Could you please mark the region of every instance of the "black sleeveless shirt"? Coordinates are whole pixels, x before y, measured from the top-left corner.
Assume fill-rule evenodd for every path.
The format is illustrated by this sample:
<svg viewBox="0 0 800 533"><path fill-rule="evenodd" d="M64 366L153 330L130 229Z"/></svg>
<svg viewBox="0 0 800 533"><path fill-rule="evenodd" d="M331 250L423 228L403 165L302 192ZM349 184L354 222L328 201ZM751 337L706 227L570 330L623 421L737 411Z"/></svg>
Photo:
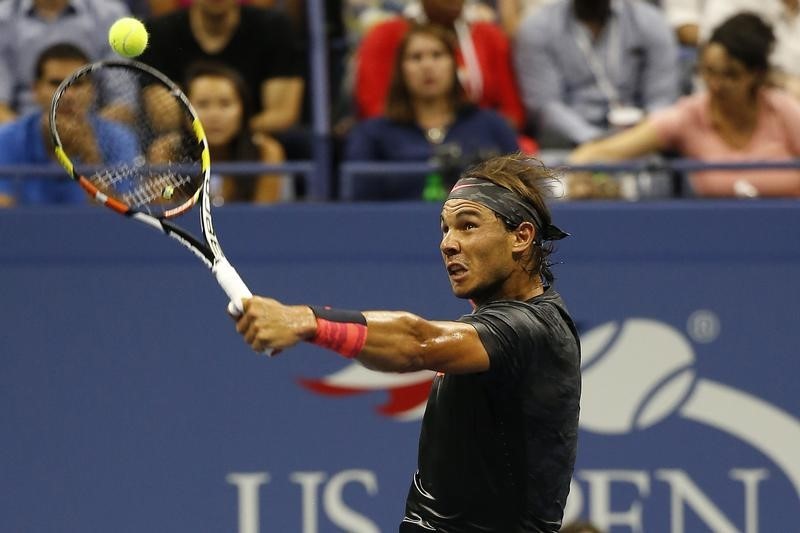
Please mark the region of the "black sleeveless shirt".
<svg viewBox="0 0 800 533"><path fill-rule="evenodd" d="M577 331L560 296L551 288L529 301L497 301L478 307L474 312L458 319L474 326L490 358L490 369L482 374L437 375L433 383L422 424L419 446L418 466L407 500L404 525L416 524L420 530L451 532L557 532L560 528L576 455L580 391L580 350Z"/></svg>

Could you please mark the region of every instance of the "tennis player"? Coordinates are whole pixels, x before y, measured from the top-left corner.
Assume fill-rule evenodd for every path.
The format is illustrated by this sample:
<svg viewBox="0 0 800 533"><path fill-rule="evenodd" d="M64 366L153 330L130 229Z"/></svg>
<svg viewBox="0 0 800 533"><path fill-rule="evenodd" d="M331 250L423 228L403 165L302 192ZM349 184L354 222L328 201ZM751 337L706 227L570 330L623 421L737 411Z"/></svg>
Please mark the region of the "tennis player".
<svg viewBox="0 0 800 533"><path fill-rule="evenodd" d="M561 297L555 290L548 259L553 242L568 235L554 225L544 199L554 178L543 165L518 155L495 157L467 170L452 189L441 211L441 252L454 295L472 300L475 311L454 321L429 321L407 312L342 310L318 307L284 305L272 299L256 297L244 301L244 312L235 326L255 351L283 350L305 340L356 359L369 368L388 372L437 371L422 424L417 468L408 496L400 532L557 532L560 528L576 453L580 389L580 351L577 331Z"/></svg>

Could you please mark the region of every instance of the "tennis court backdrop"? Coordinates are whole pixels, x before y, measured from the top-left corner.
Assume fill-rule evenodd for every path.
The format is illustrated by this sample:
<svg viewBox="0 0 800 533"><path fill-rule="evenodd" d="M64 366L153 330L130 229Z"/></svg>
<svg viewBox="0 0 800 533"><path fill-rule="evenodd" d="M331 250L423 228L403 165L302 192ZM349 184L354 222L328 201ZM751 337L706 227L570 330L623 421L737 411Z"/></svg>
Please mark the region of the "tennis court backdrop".
<svg viewBox="0 0 800 533"><path fill-rule="evenodd" d="M314 346L303 346L270 360L251 353L234 331L221 290L194 258L164 238L96 208L0 211L0 425L2 429L0 530L11 532L368 532L396 530L415 462L419 423L430 375L374 375ZM566 515L589 518L611 532L797 532L800 521L800 392L797 388L800 284L800 208L795 202L696 202L658 204L585 203L556 206L556 221L574 236L558 244L556 281L580 327L583 346L584 386L579 455ZM366 309L406 309L430 318L453 318L469 311L466 303L452 297L438 253L438 208L432 204L342 204L222 208L214 218L225 252L254 291L287 301Z"/></svg>

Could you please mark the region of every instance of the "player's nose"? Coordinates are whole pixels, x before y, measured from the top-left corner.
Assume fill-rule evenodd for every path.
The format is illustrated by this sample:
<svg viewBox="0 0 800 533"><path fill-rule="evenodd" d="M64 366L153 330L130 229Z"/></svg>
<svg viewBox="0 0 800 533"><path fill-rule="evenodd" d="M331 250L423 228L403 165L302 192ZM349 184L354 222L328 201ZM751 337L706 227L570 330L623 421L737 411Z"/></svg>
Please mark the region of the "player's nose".
<svg viewBox="0 0 800 533"><path fill-rule="evenodd" d="M443 255L447 256L451 256L457 253L460 249L460 245L455 237L454 238L450 232L443 235L440 245L440 249Z"/></svg>

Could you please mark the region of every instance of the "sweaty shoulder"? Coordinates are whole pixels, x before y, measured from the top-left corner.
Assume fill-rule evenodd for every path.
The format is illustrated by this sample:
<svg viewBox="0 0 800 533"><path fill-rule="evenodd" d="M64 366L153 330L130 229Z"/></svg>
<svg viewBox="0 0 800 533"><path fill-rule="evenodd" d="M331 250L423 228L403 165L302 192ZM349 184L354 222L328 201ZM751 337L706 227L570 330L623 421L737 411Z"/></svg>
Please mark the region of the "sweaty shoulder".
<svg viewBox="0 0 800 533"><path fill-rule="evenodd" d="M512 381L521 376L530 366L539 364L542 358L552 357L554 351L566 351L578 358L578 343L575 328L563 301L558 293L551 289L544 294L528 301L499 301L484 305L476 309L474 313L463 317L459 320L470 324L475 328L490 359L490 374L500 379Z"/></svg>

